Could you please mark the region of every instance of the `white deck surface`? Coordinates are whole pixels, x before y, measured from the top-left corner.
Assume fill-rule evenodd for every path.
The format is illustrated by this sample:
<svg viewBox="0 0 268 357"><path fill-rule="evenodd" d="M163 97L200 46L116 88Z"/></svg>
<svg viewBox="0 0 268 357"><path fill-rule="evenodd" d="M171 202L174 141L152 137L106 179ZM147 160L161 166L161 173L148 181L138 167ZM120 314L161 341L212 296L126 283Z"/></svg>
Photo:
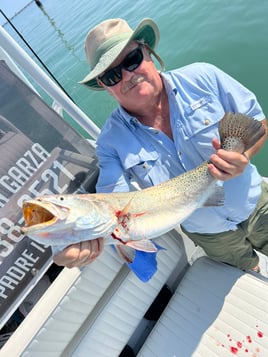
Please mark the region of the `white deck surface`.
<svg viewBox="0 0 268 357"><path fill-rule="evenodd" d="M250 357L268 357L268 279L253 273L246 273L226 265L214 262L205 256L196 261L186 274L170 302L151 333L137 357Z"/></svg>
<svg viewBox="0 0 268 357"><path fill-rule="evenodd" d="M93 263L83 269L65 269L50 287L0 351L0 356L25 357L65 357L69 356L84 357L118 357L118 356L133 333L157 294L173 273L178 271L180 262L184 260L182 242L174 231L157 238L157 243L168 250L158 253L158 270L154 277L147 283L141 282L121 260L114 250L106 246L101 256Z"/></svg>

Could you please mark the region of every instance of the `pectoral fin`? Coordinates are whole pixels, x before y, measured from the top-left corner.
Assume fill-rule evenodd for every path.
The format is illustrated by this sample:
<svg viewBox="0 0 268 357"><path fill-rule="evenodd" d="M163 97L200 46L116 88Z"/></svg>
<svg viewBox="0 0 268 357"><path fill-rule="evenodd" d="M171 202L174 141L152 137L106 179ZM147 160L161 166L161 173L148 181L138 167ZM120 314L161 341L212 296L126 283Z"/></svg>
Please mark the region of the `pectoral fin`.
<svg viewBox="0 0 268 357"><path fill-rule="evenodd" d="M128 263L132 263L133 262L135 258L136 250L145 252L150 253L156 253L160 250L165 249L155 244L150 240L146 239L142 239L144 240L140 240L136 241L136 240L126 242L124 245L122 244L115 245L115 248L118 253L123 259L124 261Z"/></svg>
<svg viewBox="0 0 268 357"><path fill-rule="evenodd" d="M135 218L143 215L147 213L148 212L143 212L131 213L130 207L131 207L132 200L134 199L135 195L129 200L129 201L126 205L122 210L117 212L116 215L119 219L120 217L122 221L123 220L127 217Z"/></svg>
<svg viewBox="0 0 268 357"><path fill-rule="evenodd" d="M132 248L125 245L115 245L115 248L117 252L125 262L129 264L134 262L136 252L135 249Z"/></svg>
<svg viewBox="0 0 268 357"><path fill-rule="evenodd" d="M145 239L141 239L143 240L136 240L128 241L124 244L127 246L136 249L134 250L139 250L141 251L154 253L158 252L159 249L156 246L151 240Z"/></svg>
<svg viewBox="0 0 268 357"><path fill-rule="evenodd" d="M216 184L214 191L212 195L210 195L204 203L203 206L206 207L216 206L220 206L224 205L224 188L221 186L217 186Z"/></svg>
<svg viewBox="0 0 268 357"><path fill-rule="evenodd" d="M119 217L124 216L126 216L128 214L132 200L134 199L132 197L130 200L122 210L120 211L119 216Z"/></svg>

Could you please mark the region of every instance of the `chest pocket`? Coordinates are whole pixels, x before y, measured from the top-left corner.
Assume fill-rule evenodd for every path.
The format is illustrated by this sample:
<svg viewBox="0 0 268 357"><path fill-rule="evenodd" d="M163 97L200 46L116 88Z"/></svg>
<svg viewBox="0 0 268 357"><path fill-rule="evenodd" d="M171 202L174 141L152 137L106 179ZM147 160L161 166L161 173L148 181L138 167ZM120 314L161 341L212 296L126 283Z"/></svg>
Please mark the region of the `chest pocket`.
<svg viewBox="0 0 268 357"><path fill-rule="evenodd" d="M156 166L156 163L159 158L159 154L155 151L146 152L142 147L140 153L137 155L128 155L125 161L125 168L129 174L129 178L139 183L142 188L149 187L153 185L153 170Z"/></svg>
<svg viewBox="0 0 268 357"><path fill-rule="evenodd" d="M219 138L218 127L219 120L224 116L225 112L221 104L214 95L202 95L195 101L188 102L184 108L184 113L178 133L177 144L180 149L181 155L181 159L186 170L189 170L197 166L202 162L209 159L212 153L215 151L212 145L212 138Z"/></svg>
<svg viewBox="0 0 268 357"><path fill-rule="evenodd" d="M193 102L185 108L185 112L184 131L185 139L189 139L199 134L202 135L202 131L210 141L215 135L218 131L218 124L219 120L223 117L225 113L223 108L220 102L214 97L210 95L206 95Z"/></svg>

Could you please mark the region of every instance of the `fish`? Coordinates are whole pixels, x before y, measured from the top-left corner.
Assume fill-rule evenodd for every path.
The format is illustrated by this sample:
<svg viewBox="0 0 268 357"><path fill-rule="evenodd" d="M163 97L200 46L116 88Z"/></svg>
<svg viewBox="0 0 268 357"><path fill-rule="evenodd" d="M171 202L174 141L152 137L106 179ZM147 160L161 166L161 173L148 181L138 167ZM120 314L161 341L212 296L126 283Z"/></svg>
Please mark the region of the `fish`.
<svg viewBox="0 0 268 357"><path fill-rule="evenodd" d="M48 195L40 196L23 202L22 208L25 226L20 229L25 235L39 243L52 246L54 253L74 243L104 237L105 244L113 244L116 249L126 262L130 263L134 260L136 250L147 252L157 252L160 248L151 240L178 226L198 208L208 206L220 206L224 204L224 191L222 186L210 173L208 169L209 159L193 169L155 186L135 191L104 193ZM246 115L238 113L226 113L219 123L218 127L221 146L224 150L243 153L255 144L266 132L262 123Z"/></svg>

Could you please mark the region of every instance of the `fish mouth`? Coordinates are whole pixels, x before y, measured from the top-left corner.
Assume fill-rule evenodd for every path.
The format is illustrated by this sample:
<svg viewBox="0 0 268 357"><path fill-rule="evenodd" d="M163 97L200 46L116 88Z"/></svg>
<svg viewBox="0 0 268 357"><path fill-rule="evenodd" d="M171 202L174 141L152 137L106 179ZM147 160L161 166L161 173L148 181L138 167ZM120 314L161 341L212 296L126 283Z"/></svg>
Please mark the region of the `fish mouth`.
<svg viewBox="0 0 268 357"><path fill-rule="evenodd" d="M35 200L30 201L26 201L23 203L22 210L25 222L25 226L21 228L22 233L26 233L29 231L36 229L44 228L52 225L56 223L59 219L63 219L62 214L59 210L59 208L46 202Z"/></svg>

